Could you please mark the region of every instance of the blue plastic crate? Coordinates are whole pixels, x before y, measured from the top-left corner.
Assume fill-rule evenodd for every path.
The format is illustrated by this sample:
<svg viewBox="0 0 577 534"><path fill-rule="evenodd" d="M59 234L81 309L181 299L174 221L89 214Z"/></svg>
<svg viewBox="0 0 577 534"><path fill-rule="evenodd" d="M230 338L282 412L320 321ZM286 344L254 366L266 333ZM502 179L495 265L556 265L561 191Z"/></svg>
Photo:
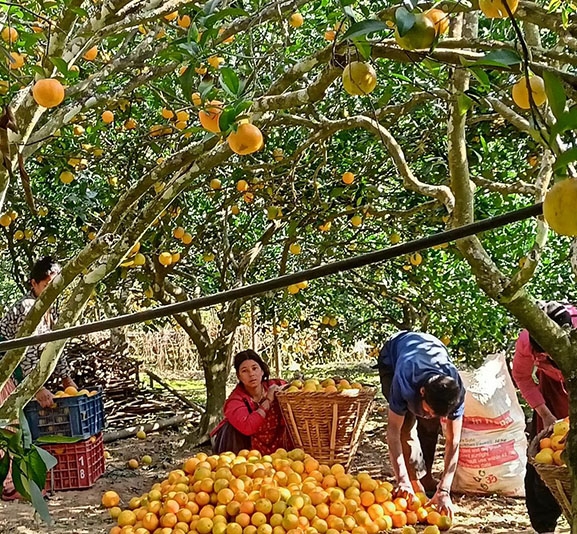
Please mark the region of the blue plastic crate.
<svg viewBox="0 0 577 534"><path fill-rule="evenodd" d="M27 405L24 411L30 427L32 438L36 439L41 436L55 435L75 437L86 439L97 434L104 429L104 411L102 391L98 390L97 394L90 396L85 395L70 397L54 398L55 408L42 408L35 399Z"/></svg>

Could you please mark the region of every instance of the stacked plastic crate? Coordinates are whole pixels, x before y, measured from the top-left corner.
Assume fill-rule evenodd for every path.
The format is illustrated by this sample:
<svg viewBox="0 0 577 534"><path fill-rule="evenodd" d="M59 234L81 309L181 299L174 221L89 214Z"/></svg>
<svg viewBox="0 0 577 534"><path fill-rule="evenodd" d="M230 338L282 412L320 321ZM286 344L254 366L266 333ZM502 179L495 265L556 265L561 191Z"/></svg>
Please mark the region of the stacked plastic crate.
<svg viewBox="0 0 577 534"><path fill-rule="evenodd" d="M31 401L25 409L25 414L29 424L33 439L44 449L56 458L57 464L47 475L46 489L56 491L60 490L90 488L104 472L105 465L102 432L104 425L104 411L102 390L98 390L88 394L79 394L75 396L55 397L53 408L43 408L35 401ZM65 436L78 439L73 443L62 443L51 436Z"/></svg>

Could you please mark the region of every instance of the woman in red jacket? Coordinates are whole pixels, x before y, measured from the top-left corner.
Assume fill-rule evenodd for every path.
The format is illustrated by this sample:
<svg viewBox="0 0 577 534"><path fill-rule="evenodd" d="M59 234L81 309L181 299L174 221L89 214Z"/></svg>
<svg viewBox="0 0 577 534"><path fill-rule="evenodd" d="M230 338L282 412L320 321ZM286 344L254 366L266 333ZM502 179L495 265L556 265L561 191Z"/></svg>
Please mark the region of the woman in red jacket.
<svg viewBox="0 0 577 534"><path fill-rule="evenodd" d="M272 453L279 448L291 449L293 448L278 401L275 396L286 382L280 379L269 379L270 371L268 366L254 350L246 350L238 353L234 359L234 365L239 382L226 401L223 409L225 418L214 430L211 434L213 438L217 437L227 423L243 435L250 437L250 448L260 451L263 455ZM239 453L238 449L231 452Z"/></svg>

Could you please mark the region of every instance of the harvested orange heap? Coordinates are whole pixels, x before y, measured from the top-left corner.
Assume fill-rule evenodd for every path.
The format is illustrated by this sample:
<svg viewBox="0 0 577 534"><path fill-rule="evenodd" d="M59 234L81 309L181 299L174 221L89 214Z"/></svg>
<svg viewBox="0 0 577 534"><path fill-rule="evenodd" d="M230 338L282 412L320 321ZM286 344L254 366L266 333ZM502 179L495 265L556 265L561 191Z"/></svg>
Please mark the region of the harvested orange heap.
<svg viewBox="0 0 577 534"><path fill-rule="evenodd" d="M539 444L540 446L540 450L535 456L535 462L542 464L563 466L567 464L562 456L565 449L566 440L569 429L569 418L554 423L552 435L541 439Z"/></svg>
<svg viewBox="0 0 577 534"><path fill-rule="evenodd" d="M347 390L359 390L363 389L363 385L357 382L350 383L348 380L344 379L336 380L328 377L327 379L320 381L316 379L298 380L293 380L285 390L287 393L298 392L317 392L321 391L327 393L343 392Z"/></svg>
<svg viewBox="0 0 577 534"><path fill-rule="evenodd" d="M183 468L170 472L167 479L153 485L150 491L130 500L127 509L122 510L118 507L119 499L115 492L107 491L101 500L118 524L110 529L110 534L317 534L377 534L377 532L419 523L439 525L449 528L450 521L431 508L423 508L426 498L423 494L410 503L405 499L392 497L393 484L373 479L368 473L346 474L343 465L324 466L298 448L289 452L279 448L273 455L263 456L256 450L210 456L200 453L184 462Z"/></svg>

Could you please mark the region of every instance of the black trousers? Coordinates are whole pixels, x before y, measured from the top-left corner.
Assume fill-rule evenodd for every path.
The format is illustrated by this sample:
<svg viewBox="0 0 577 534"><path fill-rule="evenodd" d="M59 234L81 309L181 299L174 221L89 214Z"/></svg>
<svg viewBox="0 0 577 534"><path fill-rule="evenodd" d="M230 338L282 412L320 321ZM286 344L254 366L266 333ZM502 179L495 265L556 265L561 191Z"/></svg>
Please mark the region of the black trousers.
<svg viewBox="0 0 577 534"><path fill-rule="evenodd" d="M555 498L540 477L533 466L527 462L525 480L526 505L531 524L534 530L539 533L546 532L554 532L559 518L562 513L562 509ZM536 424L538 415L534 411L532 427L530 434L530 440L537 434L537 426Z"/></svg>
<svg viewBox="0 0 577 534"><path fill-rule="evenodd" d="M401 439L403 455L409 476L411 480L419 480L426 476L431 474L438 438L441 428L439 418L424 418L418 417L407 411L401 430ZM393 369L389 367L378 368L383 395L389 402L393 373Z"/></svg>

